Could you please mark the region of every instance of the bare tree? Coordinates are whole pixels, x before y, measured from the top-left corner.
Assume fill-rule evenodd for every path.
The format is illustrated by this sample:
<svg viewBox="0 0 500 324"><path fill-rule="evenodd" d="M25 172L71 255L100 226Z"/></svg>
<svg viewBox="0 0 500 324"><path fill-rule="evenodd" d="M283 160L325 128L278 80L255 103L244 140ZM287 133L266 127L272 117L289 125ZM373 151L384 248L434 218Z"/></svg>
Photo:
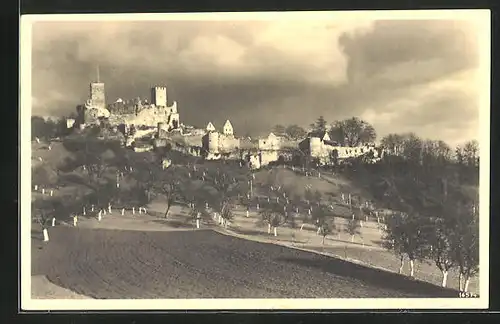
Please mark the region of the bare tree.
<svg viewBox="0 0 500 324"><path fill-rule="evenodd" d="M32 219L36 222L41 226L44 237L44 241L49 241L48 228L50 223L52 219L55 219L57 212L61 205L60 198L51 197L49 198L38 198L32 202Z"/></svg>
<svg viewBox="0 0 500 324"><path fill-rule="evenodd" d="M32 181L35 184L41 186L41 188L46 188L54 185L57 184L58 180L58 173L57 175L58 170L56 170L44 163L33 170Z"/></svg>
<svg viewBox="0 0 500 324"><path fill-rule="evenodd" d="M314 212L312 214L313 221L317 227L317 234L322 235L322 243L324 246L325 239L327 236L335 232L336 232L336 227L333 216L327 207L323 205L319 205L314 208Z"/></svg>
<svg viewBox="0 0 500 324"><path fill-rule="evenodd" d="M206 201L204 191L200 188L192 192L192 199L190 199L189 208L190 212L189 213L190 217L195 221L197 228L200 228L200 224L203 219L209 219L209 214L208 210L206 206Z"/></svg>
<svg viewBox="0 0 500 324"><path fill-rule="evenodd" d="M239 203L244 207L246 214L247 218L249 216L249 212L252 204L252 201L249 195L249 194L247 195L242 195L240 198Z"/></svg>
<svg viewBox="0 0 500 324"><path fill-rule="evenodd" d="M479 226L477 208L475 204L468 204L470 205L462 206L458 215L458 224L454 237L454 259L458 267L459 273L459 290L467 293L470 280L473 277L479 272Z"/></svg>
<svg viewBox="0 0 500 324"><path fill-rule="evenodd" d="M96 139L95 134L86 134L88 135L77 139L68 139L63 142L64 147L69 151L74 153L72 158L66 159L64 163L58 167L60 171L67 174L62 176L63 180L80 184L86 187L89 193L82 197L82 202L85 204L89 203L100 209L105 209L109 207L112 201L116 200L120 196L128 194L125 191L119 190L118 185L123 173L127 173L126 169L128 162L124 149L119 142L112 140L100 140Z"/></svg>
<svg viewBox="0 0 500 324"><path fill-rule="evenodd" d="M358 146L364 143L371 143L375 141L376 137L376 132L373 126L367 122L355 117L340 121L336 121L332 126L330 133L331 138L343 143L346 146Z"/></svg>
<svg viewBox="0 0 500 324"><path fill-rule="evenodd" d="M286 127L280 124L273 126L272 132L273 132L277 135L281 135L285 134L286 130Z"/></svg>
<svg viewBox="0 0 500 324"><path fill-rule="evenodd" d="M294 140L298 140L304 138L307 134L305 130L301 127L297 125L291 125L287 127L286 126L285 132L290 138Z"/></svg>
<svg viewBox="0 0 500 324"><path fill-rule="evenodd" d="M263 207L260 212L263 221L268 224L268 234L270 234L272 229L274 231L274 236L278 235L277 231L278 227L282 226L289 220L285 205L274 200L273 200L268 203L265 203Z"/></svg>
<svg viewBox="0 0 500 324"><path fill-rule="evenodd" d="M320 233L322 236L322 244L324 245L326 237L331 234L335 234L337 231L337 227L335 223L335 219L334 217L323 220L320 224Z"/></svg>
<svg viewBox="0 0 500 324"><path fill-rule="evenodd" d="M354 239L356 235L361 235L360 226L359 221L355 219L350 219L347 224L346 228L343 230L350 235L351 235L351 242L354 242Z"/></svg>
<svg viewBox="0 0 500 324"><path fill-rule="evenodd" d="M400 212L392 215L386 222L385 232L383 238L383 246L387 249L393 251L400 259L400 265L399 272L401 275L404 264L404 257L407 256L410 264L410 276L414 278L414 262L417 260L421 260L424 258L425 254L426 243L425 236L422 235L422 231L425 225L421 221L418 214L409 214Z"/></svg>
<svg viewBox="0 0 500 324"><path fill-rule="evenodd" d="M319 116L317 120L309 126L312 128L312 129L314 133L318 133L326 131L327 126L327 122L324 117L325 116Z"/></svg>
<svg viewBox="0 0 500 324"><path fill-rule="evenodd" d="M449 271L457 265L454 259L454 226L450 224L450 220L442 217L434 217L430 219L432 225L426 232L426 237L428 249L426 255L429 260L433 261L442 274L442 287L446 287Z"/></svg>
<svg viewBox="0 0 500 324"><path fill-rule="evenodd" d="M464 165L471 166L479 166L479 145L476 140L472 140L467 142L463 145L457 147L456 152L457 159L459 163Z"/></svg>
<svg viewBox="0 0 500 324"><path fill-rule="evenodd" d="M381 139L381 145L385 151L393 155L399 155L403 153L405 141L404 135L398 134L390 134Z"/></svg>
<svg viewBox="0 0 500 324"><path fill-rule="evenodd" d="M238 201L238 196L241 197L241 195L247 193L247 185L246 176L235 172L216 170L207 171L205 171L205 175L203 176L204 182L204 192L209 194L214 209L217 211L224 221L225 227L235 214L233 212L234 206Z"/></svg>

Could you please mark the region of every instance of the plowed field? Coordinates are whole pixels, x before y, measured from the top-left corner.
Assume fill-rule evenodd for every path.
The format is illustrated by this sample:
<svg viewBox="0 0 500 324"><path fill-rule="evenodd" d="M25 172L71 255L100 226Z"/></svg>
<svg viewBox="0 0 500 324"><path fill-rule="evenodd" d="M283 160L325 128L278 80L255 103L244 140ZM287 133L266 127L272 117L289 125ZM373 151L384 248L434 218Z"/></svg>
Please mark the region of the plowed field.
<svg viewBox="0 0 500 324"><path fill-rule="evenodd" d="M456 292L406 278L399 275L365 267L329 257L270 244L260 243L220 234L210 230L196 230L164 232L151 232L57 227L52 229L50 242L44 244L36 237L32 239L32 274L45 276L56 285L93 298L247 298L351 298L444 297L456 297Z"/></svg>

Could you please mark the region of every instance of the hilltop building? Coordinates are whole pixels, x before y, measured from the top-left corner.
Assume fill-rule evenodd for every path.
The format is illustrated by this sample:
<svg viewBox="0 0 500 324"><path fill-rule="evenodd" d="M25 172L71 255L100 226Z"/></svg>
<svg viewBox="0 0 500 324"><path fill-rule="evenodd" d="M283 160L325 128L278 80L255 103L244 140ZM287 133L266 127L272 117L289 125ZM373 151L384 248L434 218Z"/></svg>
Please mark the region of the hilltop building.
<svg viewBox="0 0 500 324"><path fill-rule="evenodd" d="M383 152L375 147L374 145L368 145L368 144L356 147L341 146L337 143L330 140L330 137L327 132L323 132L319 133L312 133L299 144L299 149L310 157L318 159L319 163L323 165L331 163L332 159L335 157L340 160L350 158L358 157L370 153L373 157L374 162L381 157Z"/></svg>
<svg viewBox="0 0 500 324"><path fill-rule="evenodd" d="M127 146L132 146L138 150L149 150L153 147L163 147L168 144L174 149L190 154L203 157L208 160L227 159L235 159L246 162L253 168L259 168L274 162L300 160L307 156L318 160L321 165L330 164L335 158L339 160L362 156L369 156L371 161L376 161L384 153L373 145L365 145L357 147L344 147L331 140L328 131L318 132L310 132L305 139L299 142L278 136L274 133L270 133L265 137L253 140L250 138L241 140L234 135L234 128L230 121L226 120L220 131L210 121L204 129L199 129L181 124L176 100L169 107L167 86L155 86L151 88L151 97L149 101L138 97L130 100L119 98L110 104L106 106L105 84L100 81L98 71L96 81L90 83L90 90L89 97L86 103L77 107L78 116L74 119L67 119L67 127L83 129L86 124L97 124L118 129L125 135L125 142Z"/></svg>
<svg viewBox="0 0 500 324"><path fill-rule="evenodd" d="M98 76L97 82L90 82L90 93L89 98L85 104L77 106L78 124L100 124L102 119L106 119L110 125L133 125L152 128L157 128L159 123L163 124L162 129L169 131L180 129L180 119L176 100L169 107L168 103L167 90L166 86L155 86L151 88L151 103L138 97L132 100L124 100L120 97L113 103L106 105L106 100L104 83L100 81Z"/></svg>
<svg viewBox="0 0 500 324"><path fill-rule="evenodd" d="M232 125L230 121L227 119L222 128L222 132L218 132L210 121L206 128L207 132L202 139L202 146L206 154L206 158L211 160L214 159L219 159L224 155L234 153L239 150L240 146L240 139L234 136L234 130Z"/></svg>
<svg viewBox="0 0 500 324"><path fill-rule="evenodd" d="M277 150L281 148L281 145L280 140L275 134L271 132L268 136L267 138L259 139L258 142L258 146L259 150Z"/></svg>

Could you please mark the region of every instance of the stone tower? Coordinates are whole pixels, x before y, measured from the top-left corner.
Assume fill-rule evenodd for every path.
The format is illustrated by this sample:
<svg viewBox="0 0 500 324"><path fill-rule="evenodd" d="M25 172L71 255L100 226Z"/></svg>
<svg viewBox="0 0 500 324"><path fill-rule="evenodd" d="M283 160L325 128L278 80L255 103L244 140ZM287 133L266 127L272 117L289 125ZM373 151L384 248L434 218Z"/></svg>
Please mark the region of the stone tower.
<svg viewBox="0 0 500 324"><path fill-rule="evenodd" d="M97 81L90 84L90 99L92 107L98 108L100 109L104 109L106 108L105 97L105 87L104 83L100 82L99 67L97 67Z"/></svg>
<svg viewBox="0 0 500 324"><path fill-rule="evenodd" d="M217 132L211 132L207 134L208 138L208 151L212 153L218 153L219 151L219 133Z"/></svg>
<svg viewBox="0 0 500 324"><path fill-rule="evenodd" d="M167 91L166 87L162 86L156 86L151 89L151 103L157 106L167 107Z"/></svg>

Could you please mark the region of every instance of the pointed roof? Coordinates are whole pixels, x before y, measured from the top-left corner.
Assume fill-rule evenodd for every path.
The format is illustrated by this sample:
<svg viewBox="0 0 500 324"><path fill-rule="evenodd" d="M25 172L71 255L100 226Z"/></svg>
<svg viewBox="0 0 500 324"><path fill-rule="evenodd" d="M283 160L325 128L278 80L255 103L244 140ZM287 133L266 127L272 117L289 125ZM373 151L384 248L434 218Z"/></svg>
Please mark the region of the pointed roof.
<svg viewBox="0 0 500 324"><path fill-rule="evenodd" d="M277 138L277 137L272 131L268 136L269 139L272 139Z"/></svg>
<svg viewBox="0 0 500 324"><path fill-rule="evenodd" d="M225 120L227 121L225 122L223 127L225 128L228 127L233 128L231 122L229 120Z"/></svg>
<svg viewBox="0 0 500 324"><path fill-rule="evenodd" d="M209 131L215 131L215 127L214 126L210 121L206 127L206 130Z"/></svg>

